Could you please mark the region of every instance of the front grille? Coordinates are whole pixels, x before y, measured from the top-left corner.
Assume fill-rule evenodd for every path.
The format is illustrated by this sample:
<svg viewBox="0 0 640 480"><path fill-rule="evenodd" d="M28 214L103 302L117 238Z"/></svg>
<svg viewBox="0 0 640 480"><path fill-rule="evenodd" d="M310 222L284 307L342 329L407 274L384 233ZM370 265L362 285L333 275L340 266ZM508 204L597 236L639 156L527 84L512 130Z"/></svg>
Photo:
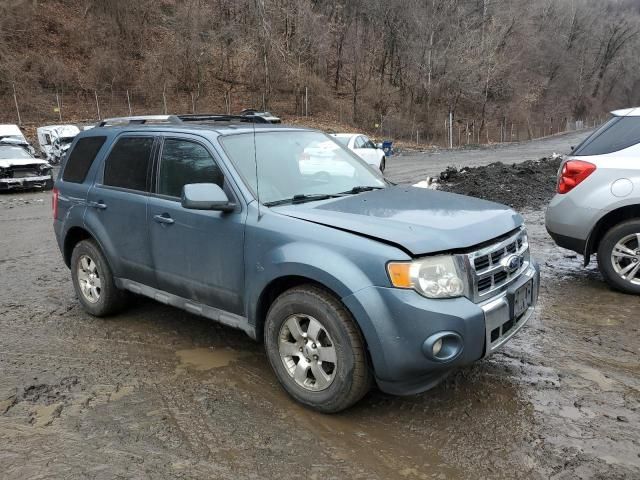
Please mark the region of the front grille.
<svg viewBox="0 0 640 480"><path fill-rule="evenodd" d="M522 227L506 238L502 238L494 243L480 249L467 255L471 273L473 301L480 302L492 297L503 291L528 268L530 262L528 241L525 228ZM515 262L514 265L506 265L511 261ZM513 267L517 263L517 268Z"/></svg>
<svg viewBox="0 0 640 480"><path fill-rule="evenodd" d="M38 164L28 164L24 165L16 166L11 168L6 172L9 178L25 178L39 176L41 175Z"/></svg>

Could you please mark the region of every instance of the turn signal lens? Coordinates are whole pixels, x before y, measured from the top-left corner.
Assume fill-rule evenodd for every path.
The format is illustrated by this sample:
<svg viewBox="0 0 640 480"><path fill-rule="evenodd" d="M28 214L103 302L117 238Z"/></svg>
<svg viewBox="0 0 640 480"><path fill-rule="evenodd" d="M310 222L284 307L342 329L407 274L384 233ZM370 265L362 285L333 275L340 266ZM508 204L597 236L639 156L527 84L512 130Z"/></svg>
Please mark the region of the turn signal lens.
<svg viewBox="0 0 640 480"><path fill-rule="evenodd" d="M569 160L563 164L558 180L557 191L560 194L566 194L582 182L596 170L596 166L588 162L577 160Z"/></svg>
<svg viewBox="0 0 640 480"><path fill-rule="evenodd" d="M400 288L412 288L411 278L410 277L411 263L405 263L398 262L394 263L389 263L387 266L388 271L391 282L395 287Z"/></svg>

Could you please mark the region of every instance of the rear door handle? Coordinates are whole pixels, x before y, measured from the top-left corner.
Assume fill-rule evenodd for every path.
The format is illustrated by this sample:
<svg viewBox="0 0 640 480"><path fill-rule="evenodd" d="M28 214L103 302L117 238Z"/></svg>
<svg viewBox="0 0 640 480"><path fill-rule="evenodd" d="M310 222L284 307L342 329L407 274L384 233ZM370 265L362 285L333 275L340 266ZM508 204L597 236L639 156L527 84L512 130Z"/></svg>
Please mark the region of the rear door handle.
<svg viewBox="0 0 640 480"><path fill-rule="evenodd" d="M164 214L162 215L154 215L154 219L157 223L166 224L173 224L175 219L171 218L168 214Z"/></svg>
<svg viewBox="0 0 640 480"><path fill-rule="evenodd" d="M90 206L90 207L102 210L105 210L107 207L107 205L101 201L96 201L98 202L92 201L87 204Z"/></svg>

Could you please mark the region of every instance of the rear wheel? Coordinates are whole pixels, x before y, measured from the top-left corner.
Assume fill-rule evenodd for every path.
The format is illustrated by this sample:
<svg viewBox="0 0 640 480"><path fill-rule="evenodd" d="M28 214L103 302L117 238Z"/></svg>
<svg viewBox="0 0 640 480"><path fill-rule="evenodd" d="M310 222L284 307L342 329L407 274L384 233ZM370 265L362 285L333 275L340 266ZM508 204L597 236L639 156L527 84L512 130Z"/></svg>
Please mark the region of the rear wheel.
<svg viewBox="0 0 640 480"><path fill-rule="evenodd" d="M102 252L93 240L83 240L76 245L73 251L71 259L71 271L74 288L79 301L85 310L92 315L100 317L116 313L123 308L126 302L127 294L116 287L111 270Z"/></svg>
<svg viewBox="0 0 640 480"><path fill-rule="evenodd" d="M305 285L287 291L277 298L268 312L265 327L265 345L269 361L280 382L288 393L299 402L321 412L332 413L346 409L364 396L370 388L372 379L361 334L347 310L335 297L324 290L311 285Z"/></svg>
<svg viewBox="0 0 640 480"><path fill-rule="evenodd" d="M601 273L612 287L624 292L634 294L640 294L640 219L634 219L619 224L609 230L601 240L598 250L598 262Z"/></svg>

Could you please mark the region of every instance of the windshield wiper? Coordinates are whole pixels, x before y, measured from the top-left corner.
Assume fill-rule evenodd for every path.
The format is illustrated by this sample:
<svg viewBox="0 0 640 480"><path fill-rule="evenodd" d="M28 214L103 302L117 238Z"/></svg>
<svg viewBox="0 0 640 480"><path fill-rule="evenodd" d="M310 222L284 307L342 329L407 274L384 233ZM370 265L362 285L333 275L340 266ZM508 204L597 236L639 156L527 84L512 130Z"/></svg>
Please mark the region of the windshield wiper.
<svg viewBox="0 0 640 480"><path fill-rule="evenodd" d="M357 194L369 191L381 189L385 188L386 187L372 186L355 186L350 190L343 192L339 193L342 195L355 194Z"/></svg>
<svg viewBox="0 0 640 480"><path fill-rule="evenodd" d="M312 201L316 201L339 197L339 194L297 194L292 197L274 201L264 203L265 206L273 206L285 204L298 204Z"/></svg>

